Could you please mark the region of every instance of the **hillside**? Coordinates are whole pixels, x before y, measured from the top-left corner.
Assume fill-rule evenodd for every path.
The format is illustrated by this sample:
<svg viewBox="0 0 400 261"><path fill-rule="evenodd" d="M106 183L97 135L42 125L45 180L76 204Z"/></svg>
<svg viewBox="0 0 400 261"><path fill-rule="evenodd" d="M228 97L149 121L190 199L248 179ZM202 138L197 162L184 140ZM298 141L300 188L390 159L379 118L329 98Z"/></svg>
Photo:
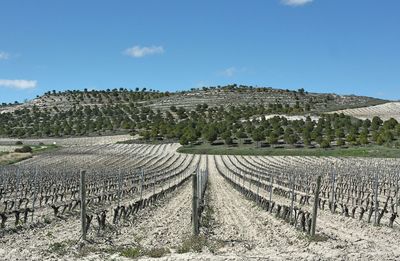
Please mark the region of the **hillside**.
<svg viewBox="0 0 400 261"><path fill-rule="evenodd" d="M390 120L388 119L393 118L400 122L400 102L390 102L388 103L378 105L359 108L348 109L336 111L336 113L340 113L361 119L369 119L371 120L374 116L378 116L379 117L383 120Z"/></svg>
<svg viewBox="0 0 400 261"><path fill-rule="evenodd" d="M26 138L49 138L116 135L121 134L138 134L145 140L179 142L184 145L201 142L237 144L244 139L251 139L245 142L256 142L257 146L267 141L267 145L312 146L326 147L375 143L379 145L396 141L400 131L398 123L392 121L385 123L379 119L367 122L357 121L348 116L335 114L328 115L322 113L344 108L365 107L385 103L386 101L368 97L309 93L303 90L293 91L268 88L257 88L245 86L230 85L222 87L211 87L182 92L169 93L143 89L129 90L123 88L103 91L85 91L49 92L27 103L1 107L0 122L0 137ZM323 120L317 120L319 116Z"/></svg>
<svg viewBox="0 0 400 261"><path fill-rule="evenodd" d="M12 112L23 109L30 109L34 107L41 109L48 109L53 110L56 106L58 111L65 111L77 106L103 106L121 104L128 104L133 102L148 106L153 109L168 110L171 106L182 107L189 109L194 109L196 105L205 103L212 107L219 106L260 105L266 106L273 104L280 104L283 106L296 106L296 102L300 106L310 105L309 111L318 113L328 111L369 106L381 104L387 101L370 97L363 96L330 94L318 93L309 93L301 89L294 91L264 87L241 86L233 85L214 87L193 88L189 91L171 92L161 92L146 88L133 90L122 88L117 89L100 91L94 90L55 92L56 91L48 92L43 95L25 103L19 104L4 104L0 106L0 113Z"/></svg>

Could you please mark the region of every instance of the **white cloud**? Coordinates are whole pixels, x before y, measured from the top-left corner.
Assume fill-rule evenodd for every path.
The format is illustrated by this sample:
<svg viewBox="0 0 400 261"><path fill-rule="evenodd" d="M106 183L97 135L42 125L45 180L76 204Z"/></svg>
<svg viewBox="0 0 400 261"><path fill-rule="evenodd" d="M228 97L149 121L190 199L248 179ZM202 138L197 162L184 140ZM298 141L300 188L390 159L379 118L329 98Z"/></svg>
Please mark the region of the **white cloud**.
<svg viewBox="0 0 400 261"><path fill-rule="evenodd" d="M157 54L161 54L164 53L164 48L161 46L151 46L145 47L147 46L140 47L142 46L134 46L130 48L127 48L124 52L124 54L135 58L140 58L149 55Z"/></svg>
<svg viewBox="0 0 400 261"><path fill-rule="evenodd" d="M5 60L9 59L10 56L9 53L2 51L0 51L0 60Z"/></svg>
<svg viewBox="0 0 400 261"><path fill-rule="evenodd" d="M234 76L237 72L238 71L235 67L231 67L229 68L228 68L222 71L222 75L227 76L225 77L230 77Z"/></svg>
<svg viewBox="0 0 400 261"><path fill-rule="evenodd" d="M313 2L313 0L281 0L281 1L284 5L293 6L300 6Z"/></svg>
<svg viewBox="0 0 400 261"><path fill-rule="evenodd" d="M0 79L0 87L6 87L16 89L22 89L20 90L28 89L32 89L36 87L37 85L37 81L33 80L14 80L4 79Z"/></svg>
<svg viewBox="0 0 400 261"><path fill-rule="evenodd" d="M225 69L220 72L221 75L227 77L232 77L240 73L242 73L247 72L247 68L244 67L240 68L232 67L230 67Z"/></svg>

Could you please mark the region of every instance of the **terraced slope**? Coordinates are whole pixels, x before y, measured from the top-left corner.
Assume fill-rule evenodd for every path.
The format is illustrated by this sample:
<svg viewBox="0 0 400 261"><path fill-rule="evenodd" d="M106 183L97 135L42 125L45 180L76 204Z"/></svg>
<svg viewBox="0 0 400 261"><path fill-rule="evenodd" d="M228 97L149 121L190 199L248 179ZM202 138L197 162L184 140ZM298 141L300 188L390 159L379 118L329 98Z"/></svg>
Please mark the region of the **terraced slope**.
<svg viewBox="0 0 400 261"><path fill-rule="evenodd" d="M375 116L379 117L383 120L387 120L391 118L398 120L396 121L400 121L400 102L390 102L388 103L372 106L360 108L349 109L336 111L338 113L344 113L345 115L349 115L357 118L364 119L371 119Z"/></svg>
<svg viewBox="0 0 400 261"><path fill-rule="evenodd" d="M30 109L34 106L41 110L45 110L66 111L79 106L99 107L136 102L140 103L153 109L168 110L171 106L182 107L193 109L198 104L206 103L210 106L247 105L262 105L266 106L278 103L292 105L310 103L313 111L327 111L380 104L386 101L370 97L350 95L341 95L331 94L302 92L260 87L254 87L231 85L218 88L214 87L178 92L157 92L153 91L137 92L125 89L106 91L69 91L57 93L51 93L49 92L26 103L9 106L0 106L0 113L12 112L23 109Z"/></svg>

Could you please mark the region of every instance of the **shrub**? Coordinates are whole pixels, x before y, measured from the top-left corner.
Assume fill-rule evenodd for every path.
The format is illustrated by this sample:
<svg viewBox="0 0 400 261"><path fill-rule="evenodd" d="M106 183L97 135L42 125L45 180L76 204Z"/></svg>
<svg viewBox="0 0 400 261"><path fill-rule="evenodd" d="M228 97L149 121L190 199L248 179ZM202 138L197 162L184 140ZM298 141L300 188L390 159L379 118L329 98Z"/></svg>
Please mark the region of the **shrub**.
<svg viewBox="0 0 400 261"><path fill-rule="evenodd" d="M169 249L165 248L153 248L155 249L147 250L145 253L145 255L150 256L148 257L159 258L165 255L170 253Z"/></svg>
<svg viewBox="0 0 400 261"><path fill-rule="evenodd" d="M322 149L323 148L329 148L330 146L330 142L327 140L323 140L320 145Z"/></svg>
<svg viewBox="0 0 400 261"><path fill-rule="evenodd" d="M32 152L32 148L29 146L26 145L21 148L19 148L15 149L15 152L20 153L30 153Z"/></svg>
<svg viewBox="0 0 400 261"><path fill-rule="evenodd" d="M126 248L121 251L121 255L125 257L132 258L137 258L141 253L141 249L137 247L134 247L130 248Z"/></svg>

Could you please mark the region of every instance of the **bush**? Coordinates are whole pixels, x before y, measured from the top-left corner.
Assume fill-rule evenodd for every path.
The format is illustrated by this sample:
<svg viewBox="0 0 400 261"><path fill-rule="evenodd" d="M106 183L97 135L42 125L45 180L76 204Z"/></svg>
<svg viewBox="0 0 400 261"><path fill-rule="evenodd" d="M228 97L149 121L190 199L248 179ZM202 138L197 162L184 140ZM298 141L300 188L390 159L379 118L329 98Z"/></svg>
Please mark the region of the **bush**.
<svg viewBox="0 0 400 261"><path fill-rule="evenodd" d="M32 152L32 148L29 146L26 145L21 148L19 148L15 149L15 152L20 153L30 153Z"/></svg>
<svg viewBox="0 0 400 261"><path fill-rule="evenodd" d="M323 140L320 145L322 149L323 148L329 148L330 146L330 142L327 140Z"/></svg>
<svg viewBox="0 0 400 261"><path fill-rule="evenodd" d="M337 146L344 146L346 144L344 140L341 138L339 138L336 143Z"/></svg>
<svg viewBox="0 0 400 261"><path fill-rule="evenodd" d="M141 249L137 247L134 247L130 248L126 248L121 251L121 255L125 257L132 258L137 258L141 253Z"/></svg>
<svg viewBox="0 0 400 261"><path fill-rule="evenodd" d="M159 258L165 255L170 253L169 249L165 248L153 248L155 249L147 250L145 253L145 255L150 256L148 257Z"/></svg>

